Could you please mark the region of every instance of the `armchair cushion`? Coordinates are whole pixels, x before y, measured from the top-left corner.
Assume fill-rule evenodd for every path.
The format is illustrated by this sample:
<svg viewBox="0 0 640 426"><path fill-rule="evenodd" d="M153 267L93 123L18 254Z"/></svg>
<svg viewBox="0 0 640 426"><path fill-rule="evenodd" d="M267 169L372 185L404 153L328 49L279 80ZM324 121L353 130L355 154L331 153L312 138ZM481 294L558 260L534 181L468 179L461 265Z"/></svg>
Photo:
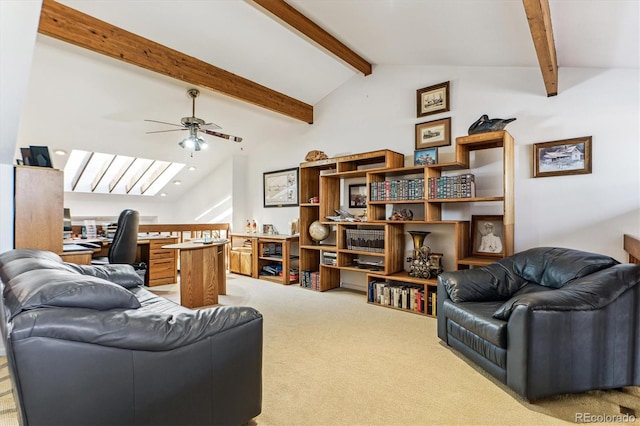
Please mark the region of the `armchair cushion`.
<svg viewBox="0 0 640 426"><path fill-rule="evenodd" d="M134 295L121 286L96 277L82 275L60 270L37 269L15 276L10 282L10 290L5 292L5 304L10 313L10 319L22 312L41 307L72 307L87 308L97 310L122 309L136 309L140 307L140 303Z"/></svg>
<svg viewBox="0 0 640 426"><path fill-rule="evenodd" d="M611 303L626 290L640 283L640 269L631 264L619 264L614 266L574 280L557 290L539 291L517 294L499 307L493 314L494 318L508 320L514 309L518 306L525 306L531 310L573 311L582 310L592 310L601 308Z"/></svg>
<svg viewBox="0 0 640 426"><path fill-rule="evenodd" d="M512 256L514 272L525 280L547 287L560 288L570 281L620 263L611 257L595 253L590 253L573 249L544 247L540 247L527 250Z"/></svg>
<svg viewBox="0 0 640 426"><path fill-rule="evenodd" d="M454 303L491 301L502 301L507 300L526 283L523 279L511 272L508 263L504 259L482 268L462 270L442 273L438 278Z"/></svg>

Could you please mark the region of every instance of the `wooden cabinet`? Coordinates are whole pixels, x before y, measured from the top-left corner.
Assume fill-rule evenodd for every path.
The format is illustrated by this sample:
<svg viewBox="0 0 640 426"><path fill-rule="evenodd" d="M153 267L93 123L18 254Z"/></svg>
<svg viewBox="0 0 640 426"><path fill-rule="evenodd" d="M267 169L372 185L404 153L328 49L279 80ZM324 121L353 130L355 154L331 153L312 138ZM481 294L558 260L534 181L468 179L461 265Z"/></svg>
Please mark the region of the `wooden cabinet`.
<svg viewBox="0 0 640 426"><path fill-rule="evenodd" d="M63 212L64 194L63 189L64 179L63 172L52 168L28 166L14 166L14 248L28 248L46 250L61 254L63 246Z"/></svg>
<svg viewBox="0 0 640 426"><path fill-rule="evenodd" d="M287 285L297 283L299 279L298 258L298 248L299 236L243 233L230 233L231 247L230 271L246 275L250 275L254 278L267 280ZM242 241L244 246L237 246L237 241ZM250 243L245 245L246 240Z"/></svg>
<svg viewBox="0 0 640 426"><path fill-rule="evenodd" d="M162 237L149 239L149 244L148 267L146 275L147 284L151 287L159 285L177 283L177 262L178 250L161 248L164 246L177 243L178 237Z"/></svg>

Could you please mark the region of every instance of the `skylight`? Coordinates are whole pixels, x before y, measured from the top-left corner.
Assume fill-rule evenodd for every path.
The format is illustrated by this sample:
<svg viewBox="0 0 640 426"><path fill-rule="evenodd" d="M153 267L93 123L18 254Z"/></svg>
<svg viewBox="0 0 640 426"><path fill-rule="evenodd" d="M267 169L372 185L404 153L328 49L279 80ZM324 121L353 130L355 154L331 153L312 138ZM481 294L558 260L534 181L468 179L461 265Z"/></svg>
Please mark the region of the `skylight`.
<svg viewBox="0 0 640 426"><path fill-rule="evenodd" d="M175 177L185 164L131 157L111 154L99 153L77 150L72 150L64 170L64 190L68 192L75 192L109 194L120 194L154 196L169 182Z"/></svg>

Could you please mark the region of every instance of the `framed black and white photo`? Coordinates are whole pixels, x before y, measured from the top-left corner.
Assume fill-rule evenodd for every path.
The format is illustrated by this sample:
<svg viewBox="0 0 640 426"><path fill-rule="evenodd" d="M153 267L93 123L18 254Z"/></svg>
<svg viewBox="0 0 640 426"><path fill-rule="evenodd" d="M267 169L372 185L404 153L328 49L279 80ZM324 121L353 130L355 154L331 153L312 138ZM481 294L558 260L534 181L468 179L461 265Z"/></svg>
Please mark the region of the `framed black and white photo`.
<svg viewBox="0 0 640 426"><path fill-rule="evenodd" d="M299 191L298 185L299 175L299 168L292 168L269 172L264 172L263 178L264 207L272 207L299 206Z"/></svg>
<svg viewBox="0 0 640 426"><path fill-rule="evenodd" d="M449 81L417 90L417 118L442 112L450 111L449 92Z"/></svg>
<svg viewBox="0 0 640 426"><path fill-rule="evenodd" d="M31 165L43 167L52 167L52 165L49 150L47 146L30 146L29 148L31 155Z"/></svg>
<svg viewBox="0 0 640 426"><path fill-rule="evenodd" d="M422 123L415 124L415 150L419 150L428 148L451 145L451 138L450 134L451 122L451 117Z"/></svg>
<svg viewBox="0 0 640 426"><path fill-rule="evenodd" d="M349 208L366 208L367 202L366 184L350 184L349 187Z"/></svg>
<svg viewBox="0 0 640 426"><path fill-rule="evenodd" d="M472 256L479 256L500 257L504 257L504 221L502 215L473 215L471 223L471 234Z"/></svg>
<svg viewBox="0 0 640 426"><path fill-rule="evenodd" d="M540 177L591 173L591 150L592 136L587 136L578 138L539 143L533 144L533 173L534 177Z"/></svg>
<svg viewBox="0 0 640 426"><path fill-rule="evenodd" d="M419 165L430 165L437 164L438 160L437 153L437 148L426 148L428 149L418 150L414 151L414 165L418 166Z"/></svg>

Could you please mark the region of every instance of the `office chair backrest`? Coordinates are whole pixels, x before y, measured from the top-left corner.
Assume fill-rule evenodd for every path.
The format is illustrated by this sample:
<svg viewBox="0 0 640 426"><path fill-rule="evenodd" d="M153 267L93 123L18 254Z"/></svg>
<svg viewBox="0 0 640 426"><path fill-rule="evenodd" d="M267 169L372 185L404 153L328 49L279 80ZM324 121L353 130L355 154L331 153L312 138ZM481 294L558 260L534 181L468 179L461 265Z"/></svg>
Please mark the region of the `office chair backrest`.
<svg viewBox="0 0 640 426"><path fill-rule="evenodd" d="M110 264L131 264L135 262L136 258L138 230L139 228L139 212L130 209L126 209L120 213L117 229L109 249L108 258Z"/></svg>

